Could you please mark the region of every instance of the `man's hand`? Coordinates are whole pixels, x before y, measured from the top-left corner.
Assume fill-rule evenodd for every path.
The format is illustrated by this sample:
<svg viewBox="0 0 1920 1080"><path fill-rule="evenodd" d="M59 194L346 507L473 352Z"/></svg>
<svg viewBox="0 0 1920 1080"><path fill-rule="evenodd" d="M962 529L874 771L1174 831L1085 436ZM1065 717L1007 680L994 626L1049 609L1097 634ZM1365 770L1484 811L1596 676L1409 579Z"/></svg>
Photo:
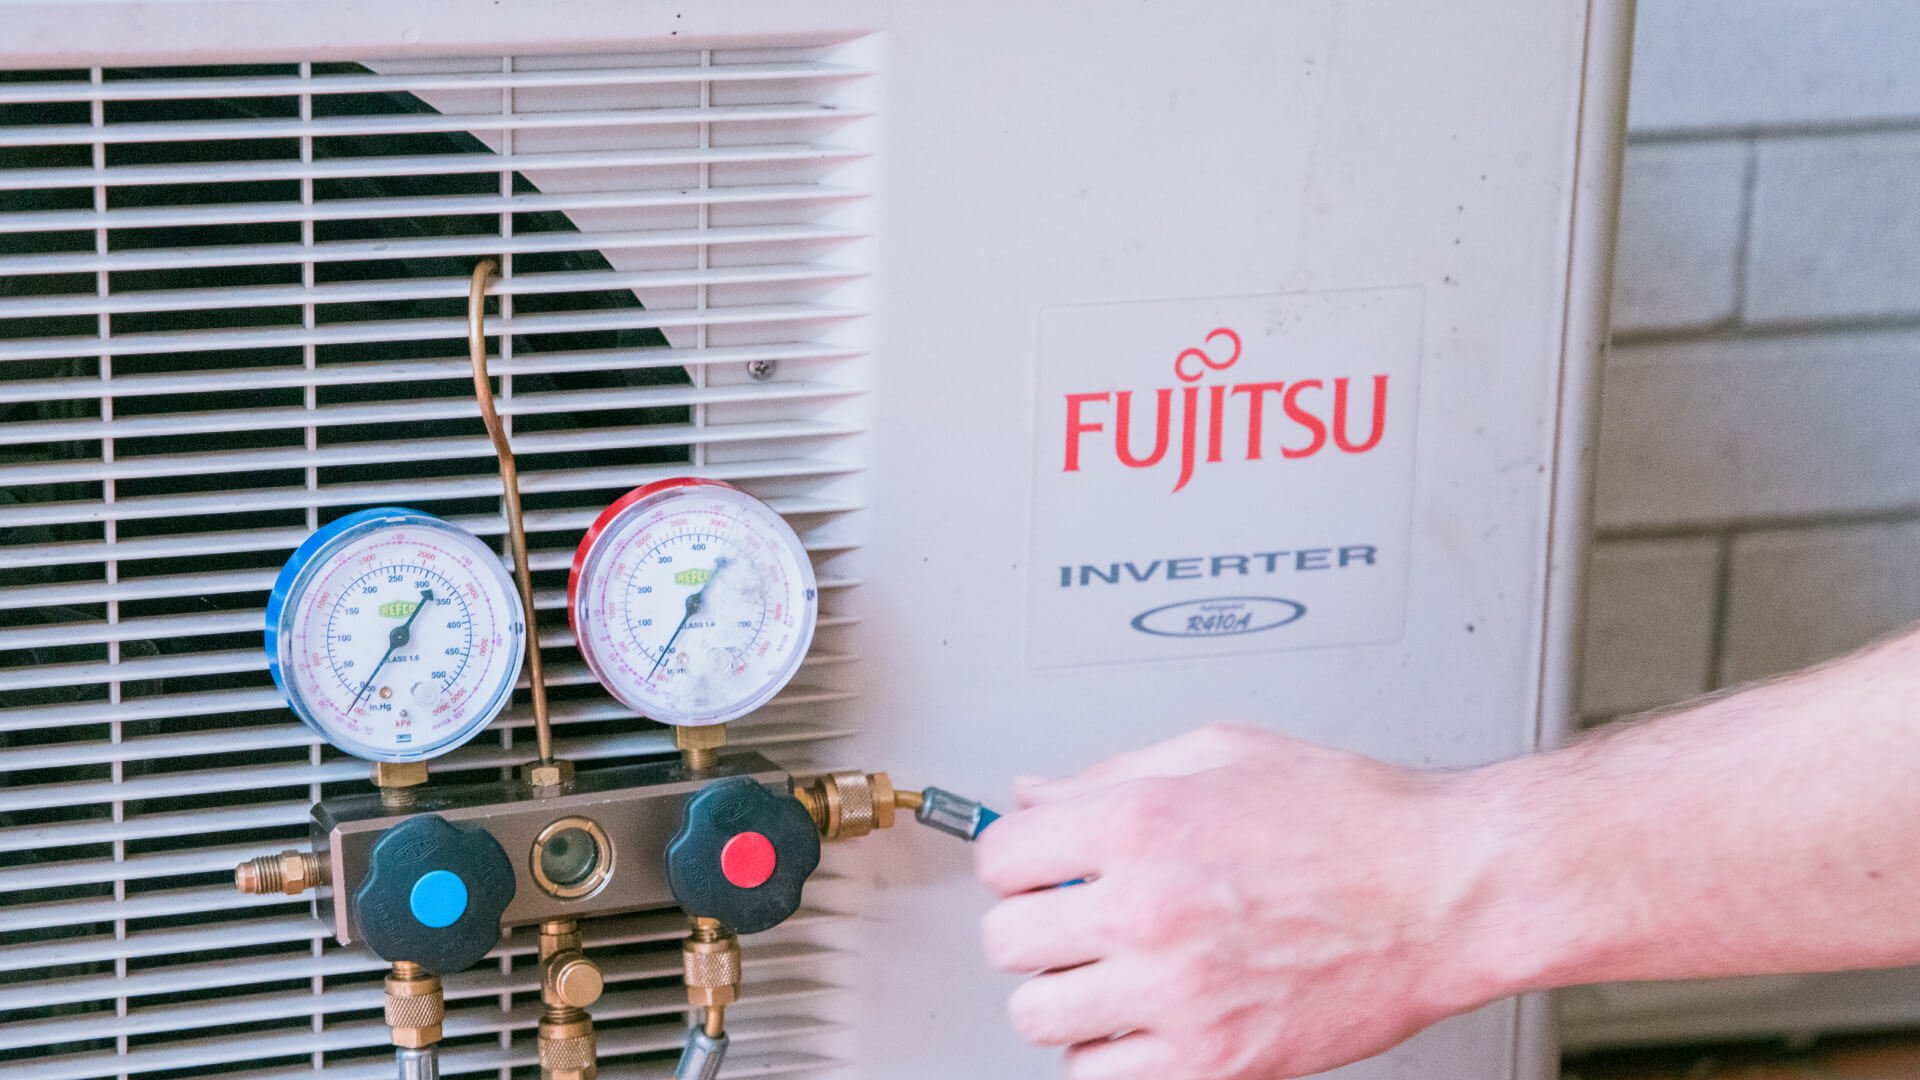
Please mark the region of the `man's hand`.
<svg viewBox="0 0 1920 1080"><path fill-rule="evenodd" d="M990 962L1008 971L1037 974L1014 994L1009 1009L1018 1032L1037 1045L1067 1047L1067 1074L1075 1080L1259 1080L1309 1075L1386 1050L1431 1023L1499 995L1469 961L1465 930L1480 914L1476 869L1480 851L1463 777L1415 772L1251 729L1211 728L1102 764L1073 779L1022 786L1023 809L985 831L978 843L978 876L1005 898L984 919L985 943ZM1082 877L1085 885L1050 888Z"/></svg>

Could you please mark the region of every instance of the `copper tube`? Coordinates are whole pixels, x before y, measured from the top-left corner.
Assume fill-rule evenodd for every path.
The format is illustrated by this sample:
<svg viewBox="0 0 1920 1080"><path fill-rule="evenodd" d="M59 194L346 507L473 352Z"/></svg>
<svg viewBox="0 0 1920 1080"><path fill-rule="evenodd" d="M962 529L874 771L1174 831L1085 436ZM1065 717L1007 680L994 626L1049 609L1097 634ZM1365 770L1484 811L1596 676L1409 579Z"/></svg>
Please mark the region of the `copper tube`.
<svg viewBox="0 0 1920 1080"><path fill-rule="evenodd" d="M525 614L526 664L531 689L539 761L553 762L552 739L542 668L532 587L516 466L504 428L497 412L488 372L485 327L485 291L498 266L492 259L483 259L475 266L471 279L469 311L469 345L476 398L489 436L498 457L504 492L504 502L516 582Z"/></svg>

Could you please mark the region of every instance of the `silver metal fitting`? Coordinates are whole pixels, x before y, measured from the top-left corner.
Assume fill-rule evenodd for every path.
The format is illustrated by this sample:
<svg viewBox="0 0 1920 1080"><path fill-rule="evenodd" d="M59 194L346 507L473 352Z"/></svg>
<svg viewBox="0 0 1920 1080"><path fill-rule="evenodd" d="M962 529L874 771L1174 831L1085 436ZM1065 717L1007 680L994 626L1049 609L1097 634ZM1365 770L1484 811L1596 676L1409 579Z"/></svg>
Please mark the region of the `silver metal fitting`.
<svg viewBox="0 0 1920 1080"><path fill-rule="evenodd" d="M730 1040L726 1033L716 1037L708 1035L700 1026L690 1029L688 1039L674 1074L674 1080L717 1080Z"/></svg>
<svg viewBox="0 0 1920 1080"><path fill-rule="evenodd" d="M397 1080L439 1080L437 1046L422 1048L396 1048Z"/></svg>
<svg viewBox="0 0 1920 1080"><path fill-rule="evenodd" d="M914 814L920 823L970 842L975 839L984 828L998 818L979 803L940 789L930 787L924 790L924 801Z"/></svg>

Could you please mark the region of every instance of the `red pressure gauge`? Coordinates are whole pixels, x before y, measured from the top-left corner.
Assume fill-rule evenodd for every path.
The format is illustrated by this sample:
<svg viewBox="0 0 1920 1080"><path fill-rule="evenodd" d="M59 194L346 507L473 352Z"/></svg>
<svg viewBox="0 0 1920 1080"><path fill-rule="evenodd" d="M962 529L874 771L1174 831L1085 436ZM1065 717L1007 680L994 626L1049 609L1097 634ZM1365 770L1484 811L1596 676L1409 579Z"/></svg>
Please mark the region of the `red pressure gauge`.
<svg viewBox="0 0 1920 1080"><path fill-rule="evenodd" d="M568 582L568 615L581 652L595 675L614 697L648 718L675 725L708 725L734 720L764 705L793 679L812 641L819 607L814 572L801 540L785 520L763 502L725 483L696 479L674 479L646 485L616 500L589 528L577 550Z"/></svg>

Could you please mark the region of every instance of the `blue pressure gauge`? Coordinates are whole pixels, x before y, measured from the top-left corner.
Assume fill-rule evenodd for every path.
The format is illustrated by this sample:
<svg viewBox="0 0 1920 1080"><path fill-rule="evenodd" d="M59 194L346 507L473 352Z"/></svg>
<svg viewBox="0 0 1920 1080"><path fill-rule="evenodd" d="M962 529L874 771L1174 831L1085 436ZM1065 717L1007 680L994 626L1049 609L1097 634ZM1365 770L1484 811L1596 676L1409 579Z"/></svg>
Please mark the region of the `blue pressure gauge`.
<svg viewBox="0 0 1920 1080"><path fill-rule="evenodd" d="M410 762L436 756L466 743L506 707L522 666L526 619L511 578L500 557L475 536L431 514L399 508L376 508L347 515L316 531L292 555L272 588L266 612L265 645L273 678L297 715L334 745L361 759Z"/></svg>

